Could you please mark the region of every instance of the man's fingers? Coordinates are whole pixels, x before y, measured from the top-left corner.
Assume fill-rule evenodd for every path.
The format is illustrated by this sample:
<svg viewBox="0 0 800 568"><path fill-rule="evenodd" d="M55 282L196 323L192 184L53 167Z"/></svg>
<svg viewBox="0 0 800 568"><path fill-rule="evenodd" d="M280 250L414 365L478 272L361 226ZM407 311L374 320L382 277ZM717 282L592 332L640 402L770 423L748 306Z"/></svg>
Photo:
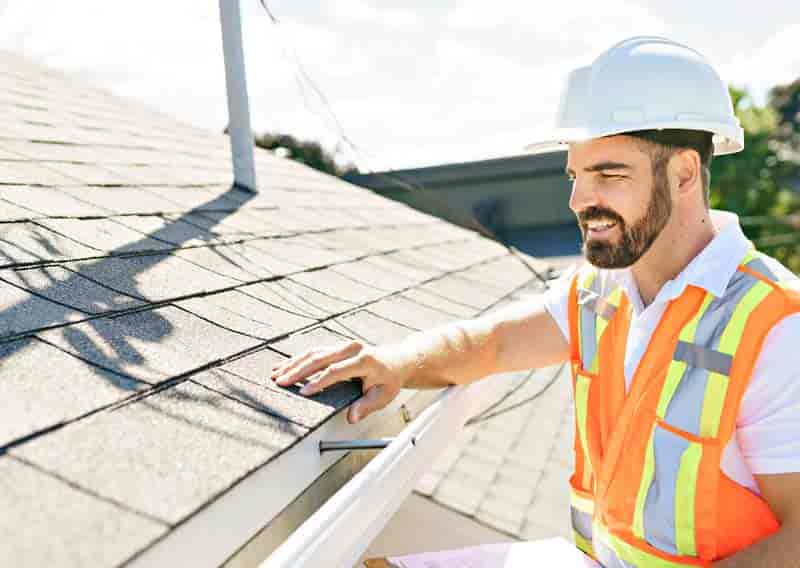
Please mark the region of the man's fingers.
<svg viewBox="0 0 800 568"><path fill-rule="evenodd" d="M291 358L278 365L274 366L272 370L271 377L274 380L279 378L283 375L298 367L301 364L309 360L313 356L319 352L315 349L311 349L296 357Z"/></svg>
<svg viewBox="0 0 800 568"><path fill-rule="evenodd" d="M386 385L380 383L369 388L363 396L350 406L348 413L348 422L354 424L375 411L383 408L390 403L393 399L396 393Z"/></svg>
<svg viewBox="0 0 800 568"><path fill-rule="evenodd" d="M336 383L349 380L353 378L362 376L367 373L367 366L363 358L352 358L347 360L332 364L325 370L321 373L317 379L308 383L300 390L300 394L308 396L315 394Z"/></svg>
<svg viewBox="0 0 800 568"><path fill-rule="evenodd" d="M284 386L291 385L310 376L334 363L351 357L360 352L364 345L359 342L354 341L341 346L339 346L331 350L318 351L275 377L277 384Z"/></svg>

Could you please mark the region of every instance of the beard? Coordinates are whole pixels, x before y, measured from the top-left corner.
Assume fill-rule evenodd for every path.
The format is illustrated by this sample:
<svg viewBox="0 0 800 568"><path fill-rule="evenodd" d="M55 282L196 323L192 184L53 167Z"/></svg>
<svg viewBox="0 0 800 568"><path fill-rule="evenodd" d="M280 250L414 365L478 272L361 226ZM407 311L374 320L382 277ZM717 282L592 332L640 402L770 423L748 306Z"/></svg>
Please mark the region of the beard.
<svg viewBox="0 0 800 568"><path fill-rule="evenodd" d="M655 172L650 201L643 217L629 227L619 214L609 209L590 207L580 213L578 218L584 241L583 252L588 262L599 268L611 269L626 268L632 265L648 251L670 218L672 208L666 171ZM617 223L622 235L618 243L605 240L587 240L587 222L595 219L606 219Z"/></svg>

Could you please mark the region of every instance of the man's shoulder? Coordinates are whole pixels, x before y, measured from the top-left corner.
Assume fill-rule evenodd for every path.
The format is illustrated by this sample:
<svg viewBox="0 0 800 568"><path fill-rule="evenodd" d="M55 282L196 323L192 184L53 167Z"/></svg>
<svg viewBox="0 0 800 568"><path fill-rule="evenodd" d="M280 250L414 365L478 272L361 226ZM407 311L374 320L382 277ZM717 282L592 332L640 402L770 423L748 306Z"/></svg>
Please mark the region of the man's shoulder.
<svg viewBox="0 0 800 568"><path fill-rule="evenodd" d="M800 277L775 258L760 251L753 253L753 261L747 264L754 268L764 276L777 283L783 288L792 291L800 292Z"/></svg>

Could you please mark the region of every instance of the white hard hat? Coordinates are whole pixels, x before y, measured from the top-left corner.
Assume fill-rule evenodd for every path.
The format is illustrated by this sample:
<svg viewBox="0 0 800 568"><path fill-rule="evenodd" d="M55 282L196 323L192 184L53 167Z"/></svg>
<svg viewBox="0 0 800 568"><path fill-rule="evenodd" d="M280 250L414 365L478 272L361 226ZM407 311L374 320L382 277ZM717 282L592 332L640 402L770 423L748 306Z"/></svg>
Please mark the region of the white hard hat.
<svg viewBox="0 0 800 568"><path fill-rule="evenodd" d="M743 131L735 115L727 86L704 57L689 47L661 37L634 37L618 43L599 56L590 66L577 68L568 75L561 97L555 127L542 141L528 146L531 151L566 143L640 130L661 129L701 130L713 133L714 155L740 152L744 145Z"/></svg>

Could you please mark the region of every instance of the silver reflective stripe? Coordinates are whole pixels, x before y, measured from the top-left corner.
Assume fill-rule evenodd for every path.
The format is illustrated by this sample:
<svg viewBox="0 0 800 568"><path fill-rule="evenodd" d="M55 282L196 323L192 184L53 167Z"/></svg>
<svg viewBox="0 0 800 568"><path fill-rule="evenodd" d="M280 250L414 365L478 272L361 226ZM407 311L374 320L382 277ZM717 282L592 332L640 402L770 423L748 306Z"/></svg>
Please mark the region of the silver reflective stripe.
<svg viewBox="0 0 800 568"><path fill-rule="evenodd" d="M603 297L595 297L587 299L582 305L586 308L590 310L604 318L606 321L610 321L614 315L617 309L617 307L610 303Z"/></svg>
<svg viewBox="0 0 800 568"><path fill-rule="evenodd" d="M593 549L597 561L605 568L638 568L633 564L629 563L619 558L615 552L604 542L600 539L597 539L593 544Z"/></svg>
<svg viewBox="0 0 800 568"><path fill-rule="evenodd" d="M693 367L703 369L724 375L729 375L733 357L730 355L706 348L695 344L679 341L676 347L673 359L685 362Z"/></svg>
<svg viewBox="0 0 800 568"><path fill-rule="evenodd" d="M675 498L677 478L681 457L689 445L688 441L656 425L653 434L654 456L654 476L647 495L644 516L644 536L646 541L656 548L677 555L675 523Z"/></svg>
<svg viewBox="0 0 800 568"><path fill-rule="evenodd" d="M574 507L571 507L571 518L573 527L577 533L581 535L585 540L592 541L592 516Z"/></svg>
<svg viewBox="0 0 800 568"><path fill-rule="evenodd" d="M716 352L722 334L740 301L751 288L759 282L756 278L741 272L737 271L731 280L724 296L713 299L698 323L694 343L691 347L692 354L688 354L684 342L678 342L673 359L687 362L687 367L668 405L664 420L671 425L696 435L700 435L700 425L709 371L704 365L694 366L700 360L688 360L701 350ZM729 374L730 365L725 366L721 359L708 356L705 361L716 361L711 371L718 372L717 368L727 368L725 375Z"/></svg>
<svg viewBox="0 0 800 568"><path fill-rule="evenodd" d="M678 428L699 436L700 432L703 405L708 379L708 370L701 368L687 367L668 407L664 417L664 421Z"/></svg>
<svg viewBox="0 0 800 568"><path fill-rule="evenodd" d="M778 282L780 280L768 267L764 260L758 257L757 257L752 260L746 264L747 267L755 271L774 282Z"/></svg>
<svg viewBox="0 0 800 568"><path fill-rule="evenodd" d="M579 289L579 309L581 344L581 356L583 368L588 371L590 369L597 347L596 322L596 316L593 307L586 306L588 302L594 304L596 299L599 298L599 275L596 275L589 289Z"/></svg>

